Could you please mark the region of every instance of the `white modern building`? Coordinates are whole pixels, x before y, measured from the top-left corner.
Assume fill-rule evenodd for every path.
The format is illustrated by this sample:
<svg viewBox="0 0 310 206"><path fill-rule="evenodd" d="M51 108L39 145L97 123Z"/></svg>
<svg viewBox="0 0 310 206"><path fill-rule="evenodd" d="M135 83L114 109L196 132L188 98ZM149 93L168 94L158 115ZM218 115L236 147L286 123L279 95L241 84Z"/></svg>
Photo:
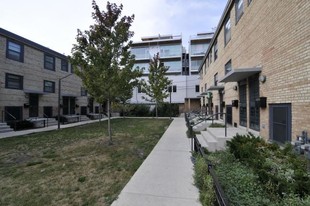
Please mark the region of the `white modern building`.
<svg viewBox="0 0 310 206"><path fill-rule="evenodd" d="M168 77L172 82L171 103L179 105L180 112L195 110L200 109L199 86L199 80L198 69L201 62L208 47L209 42L212 38L212 34L204 35L206 33L191 37L190 44L190 53L186 54L186 50L182 45L182 35L162 35L147 37L143 37L140 42L134 42L132 46L132 52L135 56L136 60L135 67L145 68L142 79L147 80L149 64L151 58L158 53L159 53L160 58L164 65L169 67L167 74ZM145 100L146 95L140 88L135 88L133 92L133 96L130 101L132 104L153 104ZM164 101L166 102L170 102L170 96Z"/></svg>

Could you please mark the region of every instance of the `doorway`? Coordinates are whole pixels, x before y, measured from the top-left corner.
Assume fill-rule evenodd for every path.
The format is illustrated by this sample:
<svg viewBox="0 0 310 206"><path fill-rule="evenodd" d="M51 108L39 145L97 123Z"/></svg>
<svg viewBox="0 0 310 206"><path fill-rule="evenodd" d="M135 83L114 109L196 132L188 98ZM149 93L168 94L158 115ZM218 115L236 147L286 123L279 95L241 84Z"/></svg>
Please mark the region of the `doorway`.
<svg viewBox="0 0 310 206"><path fill-rule="evenodd" d="M29 117L38 117L39 109L39 95L37 94L29 94Z"/></svg>

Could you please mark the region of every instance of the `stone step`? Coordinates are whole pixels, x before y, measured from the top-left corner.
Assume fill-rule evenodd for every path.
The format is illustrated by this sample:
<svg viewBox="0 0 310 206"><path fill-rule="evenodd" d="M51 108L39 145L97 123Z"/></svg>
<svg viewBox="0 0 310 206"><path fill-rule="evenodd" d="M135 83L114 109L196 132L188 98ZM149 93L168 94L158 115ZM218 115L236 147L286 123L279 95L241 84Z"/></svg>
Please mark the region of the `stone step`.
<svg viewBox="0 0 310 206"><path fill-rule="evenodd" d="M11 128L6 128L4 129L3 127L1 130L0 128L0 133L3 133L15 131Z"/></svg>
<svg viewBox="0 0 310 206"><path fill-rule="evenodd" d="M216 137L215 137L208 131L201 131L201 134L205 140L208 146L207 149L211 152L213 152L217 150L217 145L218 141L217 141Z"/></svg>

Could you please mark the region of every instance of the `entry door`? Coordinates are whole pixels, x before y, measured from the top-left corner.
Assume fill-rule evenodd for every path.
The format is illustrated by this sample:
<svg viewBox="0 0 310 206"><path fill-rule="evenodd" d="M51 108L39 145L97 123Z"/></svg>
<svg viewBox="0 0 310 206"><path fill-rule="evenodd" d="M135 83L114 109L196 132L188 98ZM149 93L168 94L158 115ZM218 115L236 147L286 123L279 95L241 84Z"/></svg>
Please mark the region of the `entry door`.
<svg viewBox="0 0 310 206"><path fill-rule="evenodd" d="M63 115L68 115L69 113L69 97L62 97L63 99Z"/></svg>
<svg viewBox="0 0 310 206"><path fill-rule="evenodd" d="M224 107L223 102L223 95L222 91L219 91L220 106L220 119L223 119L223 114L221 113L225 112L223 110Z"/></svg>
<svg viewBox="0 0 310 206"><path fill-rule="evenodd" d="M240 103L239 110L239 117L240 119L239 124L242 126L246 127L247 125L247 94L246 96L247 90L246 86L246 81L242 81L244 82L239 82L239 99Z"/></svg>
<svg viewBox="0 0 310 206"><path fill-rule="evenodd" d="M39 95L37 94L29 94L29 117L38 117L39 101Z"/></svg>
<svg viewBox="0 0 310 206"><path fill-rule="evenodd" d="M257 100L259 99L259 79L258 75L252 76L254 77L249 78L250 102L250 128L254 130L259 131L260 129L260 111L259 104Z"/></svg>
<svg viewBox="0 0 310 206"><path fill-rule="evenodd" d="M228 124L232 125L232 105L227 105L226 108L227 122Z"/></svg>
<svg viewBox="0 0 310 206"><path fill-rule="evenodd" d="M276 104L274 105L270 105L269 113L270 115L270 139L274 140L274 141L282 143L289 142L291 141L291 104Z"/></svg>

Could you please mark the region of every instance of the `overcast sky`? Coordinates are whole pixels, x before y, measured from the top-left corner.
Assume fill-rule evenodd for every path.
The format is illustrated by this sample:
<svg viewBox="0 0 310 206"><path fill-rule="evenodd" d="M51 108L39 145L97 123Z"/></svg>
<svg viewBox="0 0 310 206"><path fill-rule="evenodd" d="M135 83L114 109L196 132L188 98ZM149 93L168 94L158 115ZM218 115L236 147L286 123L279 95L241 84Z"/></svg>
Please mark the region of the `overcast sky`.
<svg viewBox="0 0 310 206"><path fill-rule="evenodd" d="M77 33L77 29L86 30L94 23L91 14L93 10L91 4L92 0L0 0L1 9L0 14L0 27L3 28L56 51L67 55L71 54L71 50L72 46L75 42L75 38ZM123 4L123 9L122 16L134 14L135 19L131 29L135 34L132 41L140 41L141 37L162 34L182 35L183 39L183 44L187 49L189 36L202 32L212 32L217 25L226 4L228 0L110 0L111 3ZM101 10L106 10L106 0L96 0Z"/></svg>

